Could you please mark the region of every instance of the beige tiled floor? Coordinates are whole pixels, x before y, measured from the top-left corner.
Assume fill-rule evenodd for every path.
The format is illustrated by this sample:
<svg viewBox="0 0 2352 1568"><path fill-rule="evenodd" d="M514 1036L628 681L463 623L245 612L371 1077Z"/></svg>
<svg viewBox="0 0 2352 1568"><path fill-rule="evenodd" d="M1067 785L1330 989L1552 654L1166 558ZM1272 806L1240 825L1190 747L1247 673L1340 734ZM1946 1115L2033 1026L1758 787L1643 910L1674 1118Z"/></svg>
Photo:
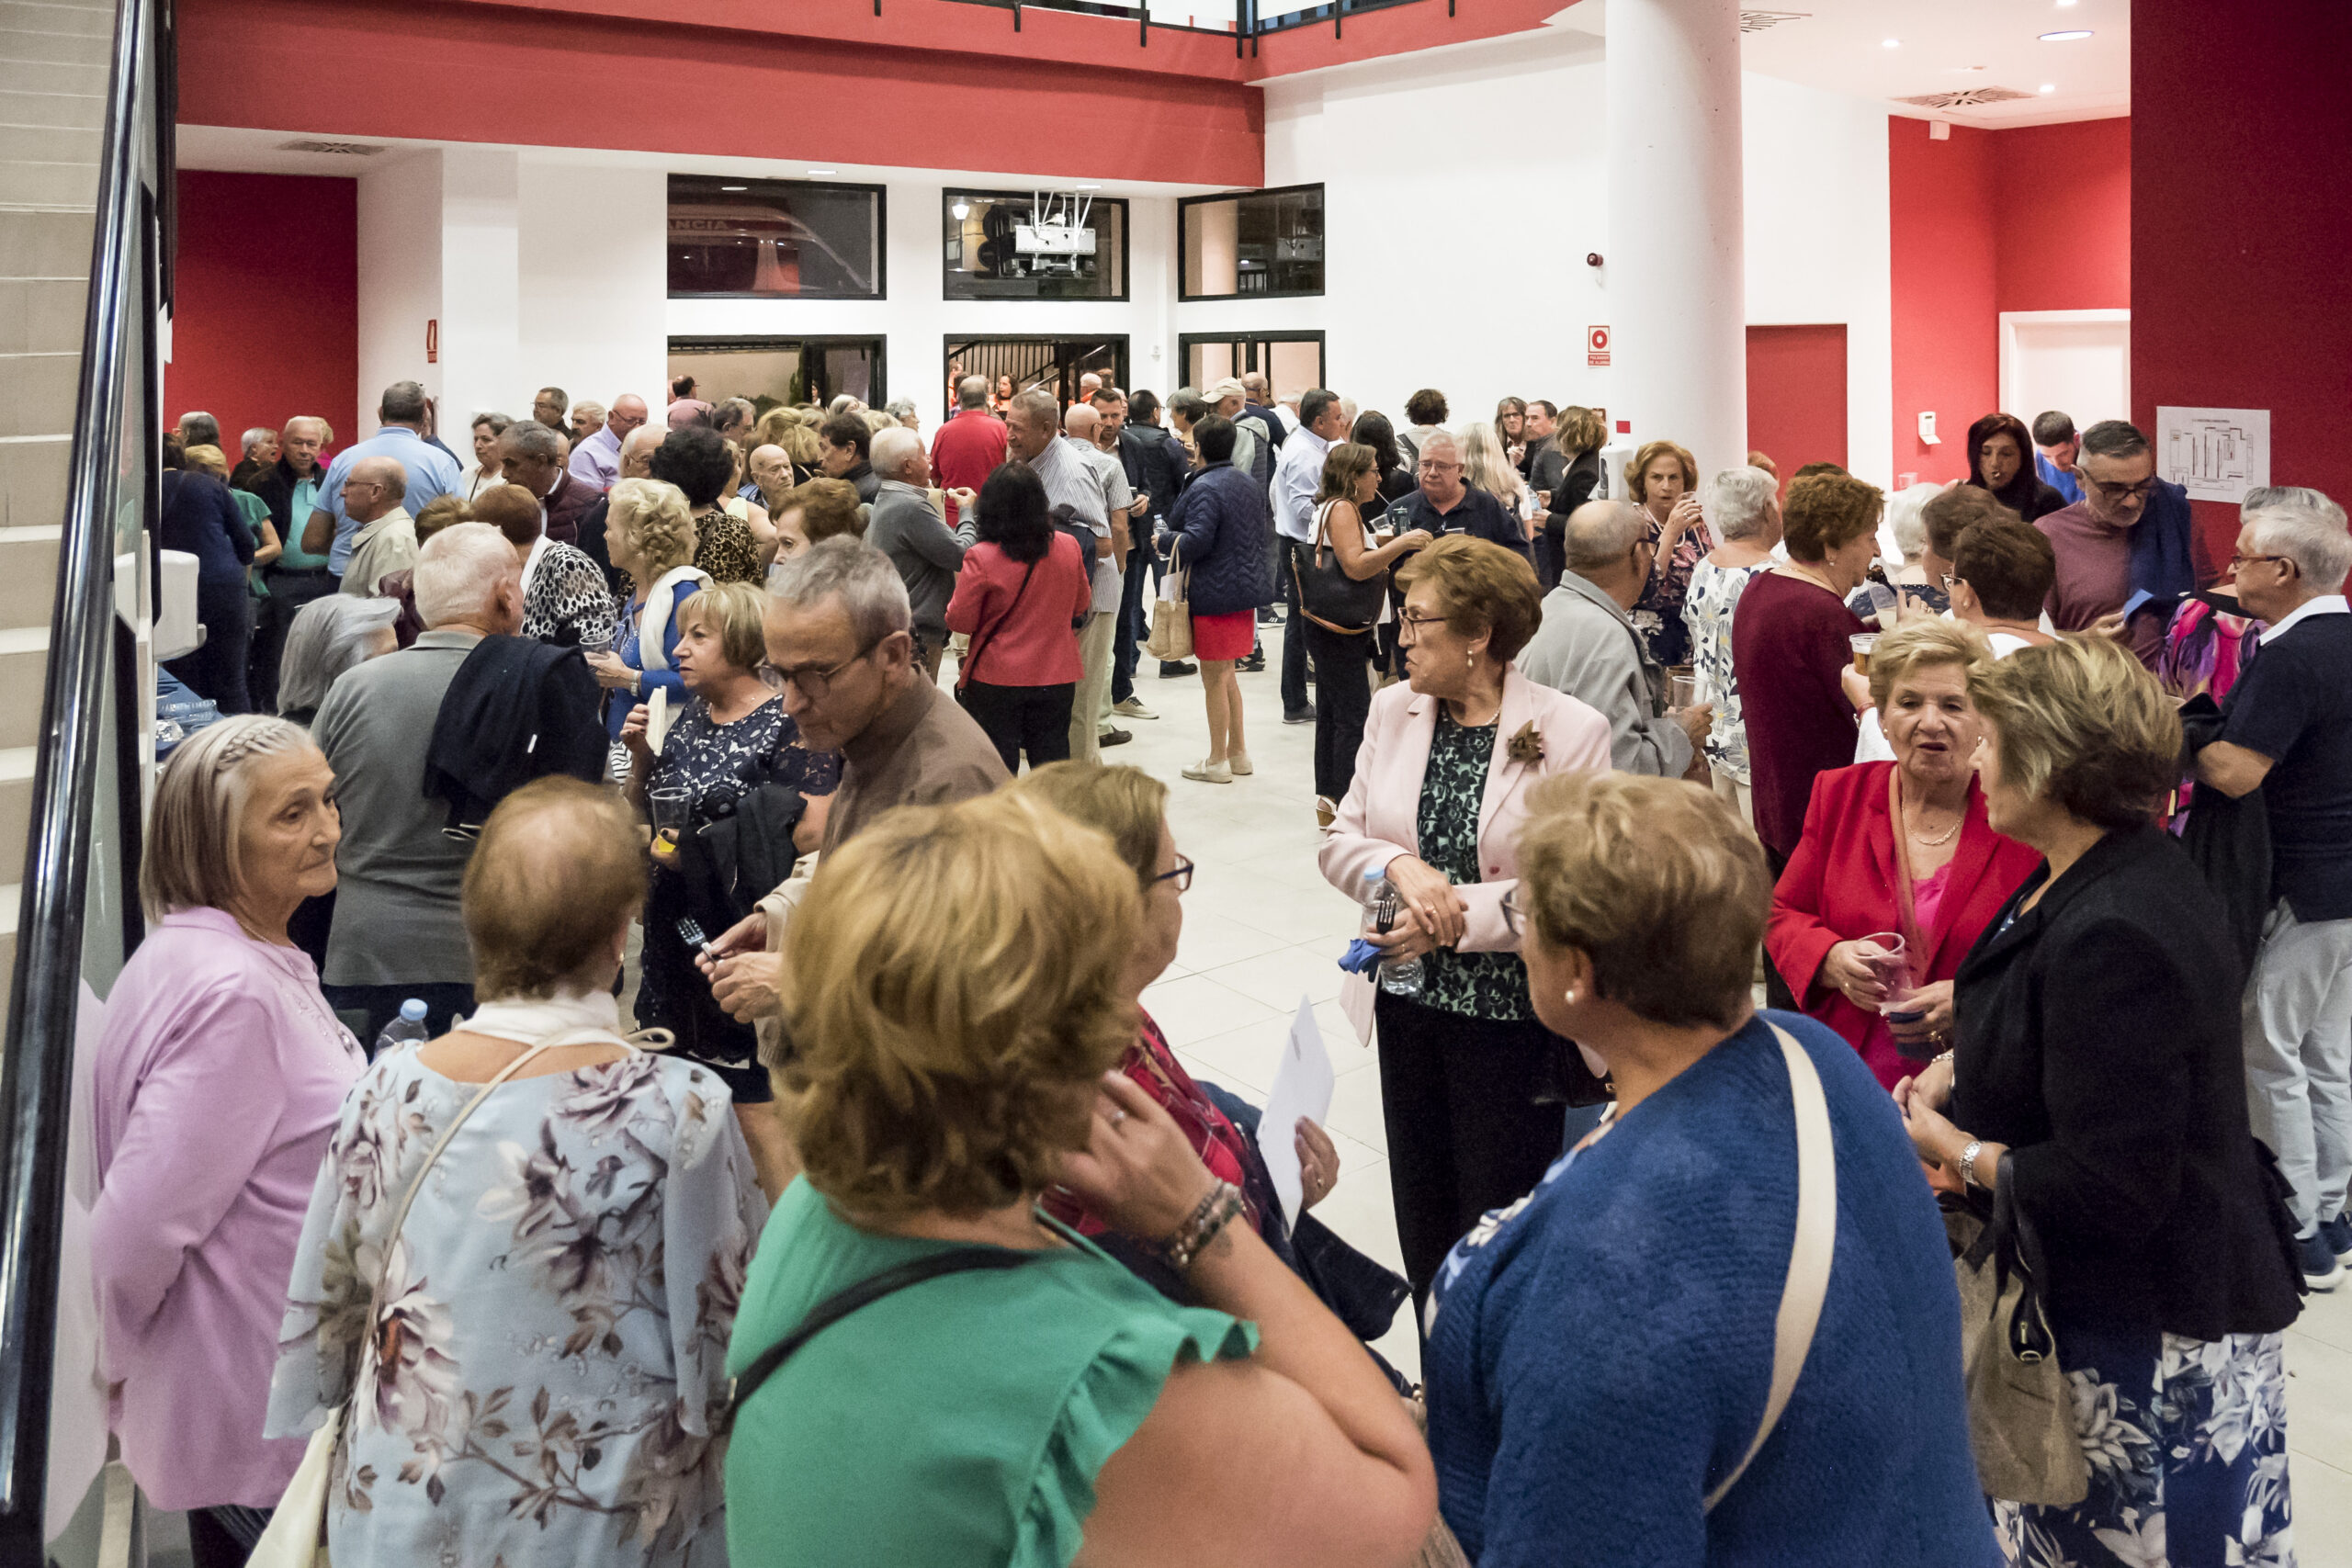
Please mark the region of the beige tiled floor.
<svg viewBox="0 0 2352 1568"><path fill-rule="evenodd" d="M1138 765L1169 784L1170 821L1179 849L1198 864L1176 963L1144 998L1191 1070L1254 1099L1263 1095L1302 995L1311 1001L1339 1074L1329 1126L1343 1158L1340 1184L1316 1213L1349 1241L1393 1267L1401 1267L1389 1194L1377 1067L1337 1008L1337 958L1356 926L1355 905L1323 882L1315 868L1311 726L1283 726L1274 671L1280 631L1268 628L1269 672L1241 677L1252 776L1217 786L1182 780L1179 770L1206 754L1205 722L1198 680L1159 681L1147 659L1136 690L1159 719L1119 722L1136 739L1104 753L1105 761ZM2291 1469L2301 1568L2352 1568L2352 1282L2335 1292L2313 1296L2288 1338ZM1418 1375L1418 1346L1407 1314L1377 1345L1408 1375Z"/></svg>

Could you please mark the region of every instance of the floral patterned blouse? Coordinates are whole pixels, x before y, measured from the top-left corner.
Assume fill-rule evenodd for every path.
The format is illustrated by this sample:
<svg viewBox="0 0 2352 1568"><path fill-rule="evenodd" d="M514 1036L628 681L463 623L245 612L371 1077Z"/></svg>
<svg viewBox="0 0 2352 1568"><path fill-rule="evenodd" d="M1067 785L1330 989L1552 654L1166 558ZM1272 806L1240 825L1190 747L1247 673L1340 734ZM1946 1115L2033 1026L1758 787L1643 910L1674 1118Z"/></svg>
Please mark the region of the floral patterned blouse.
<svg viewBox="0 0 2352 1568"><path fill-rule="evenodd" d="M1670 555L1658 558L1650 578L1628 618L1659 666L1672 670L1690 663L1690 637L1684 622L1684 606L1694 568L1714 547L1702 525L1685 530ZM1663 525L1645 510L1649 537L1654 546L1663 537Z"/></svg>
<svg viewBox="0 0 2352 1568"><path fill-rule="evenodd" d="M1719 567L1702 558L1692 568L1682 614L1696 681L1697 702L1714 704L1715 711L1704 751L1711 766L1744 784L1751 781L1748 748L1733 661L1732 634L1735 610L1742 594L1756 574L1771 567L1770 558L1751 567Z"/></svg>
<svg viewBox="0 0 2352 1568"><path fill-rule="evenodd" d="M808 798L831 795L840 783L841 759L838 753L811 751L800 742L796 723L784 711L780 697L770 697L740 719L723 724L713 719L707 700L695 694L665 734L662 752L648 771L648 786L687 788L696 822L724 815L745 795L769 782L786 784Z"/></svg>
<svg viewBox="0 0 2352 1568"><path fill-rule="evenodd" d="M1417 832L1420 859L1457 886L1479 883L1478 821L1497 742L1498 722L1474 728L1461 726L1441 705L1418 809ZM1423 956L1423 1006L1493 1021L1525 1021L1534 1018L1523 962L1514 952L1459 953L1441 947Z"/></svg>
<svg viewBox="0 0 2352 1568"><path fill-rule="evenodd" d="M348 1096L314 1190L297 1256L269 1406L272 1434L305 1433L351 1398L330 1483L327 1544L341 1568L424 1564L723 1565L723 1440L711 1428L728 1396L724 1358L752 1246L765 1214L727 1092L707 1068L639 1051L612 1063L503 1083L465 1123L429 1174L387 1259L387 1228L440 1130L479 1089L423 1066L413 1046L381 1055ZM371 1287L380 1269L386 1284L371 1320Z"/></svg>
<svg viewBox="0 0 2352 1568"><path fill-rule="evenodd" d="M756 543L748 522L715 506L696 513L694 519L697 532L697 545L693 563L718 582L741 581L757 584L763 581Z"/></svg>

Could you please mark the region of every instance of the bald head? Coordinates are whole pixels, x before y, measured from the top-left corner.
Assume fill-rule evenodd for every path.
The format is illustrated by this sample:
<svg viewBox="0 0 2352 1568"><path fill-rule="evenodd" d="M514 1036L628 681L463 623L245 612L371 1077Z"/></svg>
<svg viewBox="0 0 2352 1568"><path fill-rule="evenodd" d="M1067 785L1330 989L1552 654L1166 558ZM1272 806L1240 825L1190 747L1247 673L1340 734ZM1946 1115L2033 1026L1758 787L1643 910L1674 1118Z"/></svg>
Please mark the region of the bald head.
<svg viewBox="0 0 2352 1568"><path fill-rule="evenodd" d="M901 425L893 425L874 433L867 457L876 473L883 478L921 488L929 484L930 476L920 435Z"/></svg>
<svg viewBox="0 0 2352 1568"><path fill-rule="evenodd" d="M752 480L761 488L763 497L779 497L791 487L791 472L788 454L779 446L766 445L754 448L748 460L748 469ZM775 510L771 500L770 511Z"/></svg>
<svg viewBox="0 0 2352 1568"><path fill-rule="evenodd" d="M1588 502L1571 513L1564 527L1564 558L1568 570L1596 585L1629 612L1650 576L1647 552L1648 523L1645 513L1632 503L1618 499Z"/></svg>
<svg viewBox="0 0 2352 1568"><path fill-rule="evenodd" d="M346 475L342 491L346 514L360 525L373 522L401 507L405 496L406 472L398 460L386 457L371 457L356 462Z"/></svg>
<svg viewBox="0 0 2352 1568"><path fill-rule="evenodd" d="M1091 403L1080 403L1069 409L1063 418L1063 432L1075 438L1091 444L1101 419Z"/></svg>
<svg viewBox="0 0 2352 1568"><path fill-rule="evenodd" d="M650 466L652 457L668 433L666 429L639 425L623 437L620 451L620 478L650 479Z"/></svg>
<svg viewBox="0 0 2352 1568"><path fill-rule="evenodd" d="M645 425L649 415L648 406L643 399L634 394L624 394L616 399L606 417L606 426L616 438L625 438L631 432Z"/></svg>

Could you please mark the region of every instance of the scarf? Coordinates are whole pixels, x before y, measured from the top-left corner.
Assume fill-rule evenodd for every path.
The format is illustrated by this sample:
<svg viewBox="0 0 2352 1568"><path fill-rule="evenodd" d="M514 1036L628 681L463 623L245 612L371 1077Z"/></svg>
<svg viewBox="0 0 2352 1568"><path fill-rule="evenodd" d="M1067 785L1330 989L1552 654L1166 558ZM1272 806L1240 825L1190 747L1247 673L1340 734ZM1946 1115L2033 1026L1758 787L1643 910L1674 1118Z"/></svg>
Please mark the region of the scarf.
<svg viewBox="0 0 2352 1568"><path fill-rule="evenodd" d="M582 996L560 996L542 1000L514 999L481 1003L471 1017L458 1021L456 1028L530 1045L553 1037L549 1043L569 1044L591 1043L617 1043L639 1049L620 1034L617 998L608 992L599 991Z"/></svg>
<svg viewBox="0 0 2352 1568"><path fill-rule="evenodd" d="M639 621L639 669L648 673L660 673L669 670L664 647L679 584L692 580L698 587L707 587L713 581L707 573L688 563L663 573L649 590Z"/></svg>

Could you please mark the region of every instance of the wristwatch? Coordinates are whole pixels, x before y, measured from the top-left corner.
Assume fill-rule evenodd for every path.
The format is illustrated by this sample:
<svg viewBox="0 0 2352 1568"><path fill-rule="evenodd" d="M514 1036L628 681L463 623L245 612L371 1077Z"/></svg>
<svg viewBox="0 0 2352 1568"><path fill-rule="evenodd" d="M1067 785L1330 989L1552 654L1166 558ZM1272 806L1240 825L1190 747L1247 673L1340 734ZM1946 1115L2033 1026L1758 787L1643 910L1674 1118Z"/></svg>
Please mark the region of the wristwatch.
<svg viewBox="0 0 2352 1568"><path fill-rule="evenodd" d="M1962 1150L1958 1163L1959 1173L1965 1186L1975 1187L1980 1185L1975 1173L1975 1162L1983 1147L1981 1140L1971 1139Z"/></svg>

